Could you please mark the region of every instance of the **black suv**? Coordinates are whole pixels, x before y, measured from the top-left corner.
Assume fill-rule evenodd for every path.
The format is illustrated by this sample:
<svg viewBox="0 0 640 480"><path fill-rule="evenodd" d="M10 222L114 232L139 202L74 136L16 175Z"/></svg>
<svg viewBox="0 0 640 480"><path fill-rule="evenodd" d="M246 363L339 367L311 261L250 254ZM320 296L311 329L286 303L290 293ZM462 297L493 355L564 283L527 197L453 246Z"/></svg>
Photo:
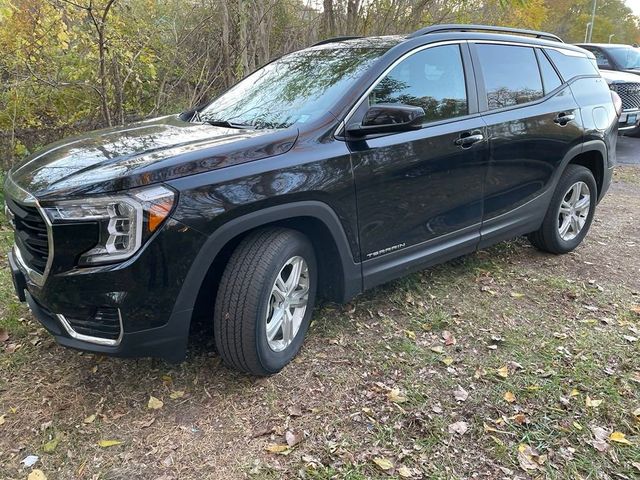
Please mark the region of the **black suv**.
<svg viewBox="0 0 640 480"><path fill-rule="evenodd" d="M53 144L17 166L8 174L5 186L7 213L15 229L15 246L9 256L17 293L61 345L121 356L154 356L177 362L184 358L192 318L204 315L212 322L217 350L227 365L261 376L281 370L300 350L317 297L343 302L369 288L414 271L525 233L542 250L560 254L578 247L590 227L597 204L609 187L614 163L618 107L591 54L546 33L483 26L445 25L424 28L406 36L332 39L282 57L260 69L202 108L114 129L104 130Z"/></svg>

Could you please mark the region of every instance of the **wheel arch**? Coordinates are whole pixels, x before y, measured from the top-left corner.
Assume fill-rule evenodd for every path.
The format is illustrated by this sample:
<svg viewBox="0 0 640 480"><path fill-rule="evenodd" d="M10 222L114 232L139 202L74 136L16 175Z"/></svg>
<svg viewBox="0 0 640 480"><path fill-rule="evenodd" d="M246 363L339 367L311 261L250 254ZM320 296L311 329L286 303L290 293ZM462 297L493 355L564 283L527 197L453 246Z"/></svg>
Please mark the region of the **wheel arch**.
<svg viewBox="0 0 640 480"><path fill-rule="evenodd" d="M306 235L313 244L318 258L321 292L328 299L339 302L346 301L362 291L362 278L360 265L355 263L344 229L333 209L323 202L315 201L302 201L264 208L233 219L220 226L205 242L195 258L184 282L173 311L197 310L203 298L212 302L211 293L203 292L203 287L209 286L216 288L216 283L232 251L245 236L256 229L271 226L291 228L300 231Z"/></svg>
<svg viewBox="0 0 640 480"><path fill-rule="evenodd" d="M583 166L591 171L595 179L598 192L598 202L604 194L604 185L605 173L607 166L607 147L603 140L591 140L575 147L570 150L564 158L562 168L558 168L558 173L555 184L559 180L560 176L569 164L574 164Z"/></svg>

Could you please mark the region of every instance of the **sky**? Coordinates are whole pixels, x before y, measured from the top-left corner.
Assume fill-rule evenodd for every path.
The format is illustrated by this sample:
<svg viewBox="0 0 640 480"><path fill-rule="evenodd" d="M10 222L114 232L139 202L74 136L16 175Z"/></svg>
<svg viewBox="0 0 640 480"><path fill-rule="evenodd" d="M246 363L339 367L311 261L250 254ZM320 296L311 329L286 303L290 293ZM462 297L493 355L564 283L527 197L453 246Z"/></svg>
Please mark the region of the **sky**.
<svg viewBox="0 0 640 480"><path fill-rule="evenodd" d="M625 0L628 7L631 8L636 15L640 16L640 0Z"/></svg>

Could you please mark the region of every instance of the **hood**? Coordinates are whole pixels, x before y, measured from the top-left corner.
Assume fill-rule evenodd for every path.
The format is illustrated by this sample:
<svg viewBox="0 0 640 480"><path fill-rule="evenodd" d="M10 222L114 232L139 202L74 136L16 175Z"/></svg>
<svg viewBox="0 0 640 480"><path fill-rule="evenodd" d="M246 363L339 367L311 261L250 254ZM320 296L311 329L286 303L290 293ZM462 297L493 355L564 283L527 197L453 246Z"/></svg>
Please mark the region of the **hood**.
<svg viewBox="0 0 640 480"><path fill-rule="evenodd" d="M66 197L82 194L97 194L127 189L261 159L284 153L292 147L297 137L297 129L272 130L236 129L186 122L175 116L167 116L118 128L99 130L52 144L15 166L9 173L9 180L39 199Z"/></svg>
<svg viewBox="0 0 640 480"><path fill-rule="evenodd" d="M602 77L606 80L608 84L617 83L630 83L628 82L636 83L640 82L638 75L640 71L636 74L626 72L609 70L601 70L600 72Z"/></svg>

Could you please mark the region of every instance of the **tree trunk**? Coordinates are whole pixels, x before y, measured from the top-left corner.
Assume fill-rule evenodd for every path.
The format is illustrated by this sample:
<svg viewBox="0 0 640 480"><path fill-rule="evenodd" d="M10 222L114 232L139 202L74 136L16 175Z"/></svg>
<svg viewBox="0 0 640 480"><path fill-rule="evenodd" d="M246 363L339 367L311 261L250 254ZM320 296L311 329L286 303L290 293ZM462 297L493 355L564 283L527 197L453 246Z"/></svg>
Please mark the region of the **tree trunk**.
<svg viewBox="0 0 640 480"><path fill-rule="evenodd" d="M326 39L335 36L336 30L336 26L335 13L334 9L333 0L323 0L323 10L321 30L321 37Z"/></svg>

